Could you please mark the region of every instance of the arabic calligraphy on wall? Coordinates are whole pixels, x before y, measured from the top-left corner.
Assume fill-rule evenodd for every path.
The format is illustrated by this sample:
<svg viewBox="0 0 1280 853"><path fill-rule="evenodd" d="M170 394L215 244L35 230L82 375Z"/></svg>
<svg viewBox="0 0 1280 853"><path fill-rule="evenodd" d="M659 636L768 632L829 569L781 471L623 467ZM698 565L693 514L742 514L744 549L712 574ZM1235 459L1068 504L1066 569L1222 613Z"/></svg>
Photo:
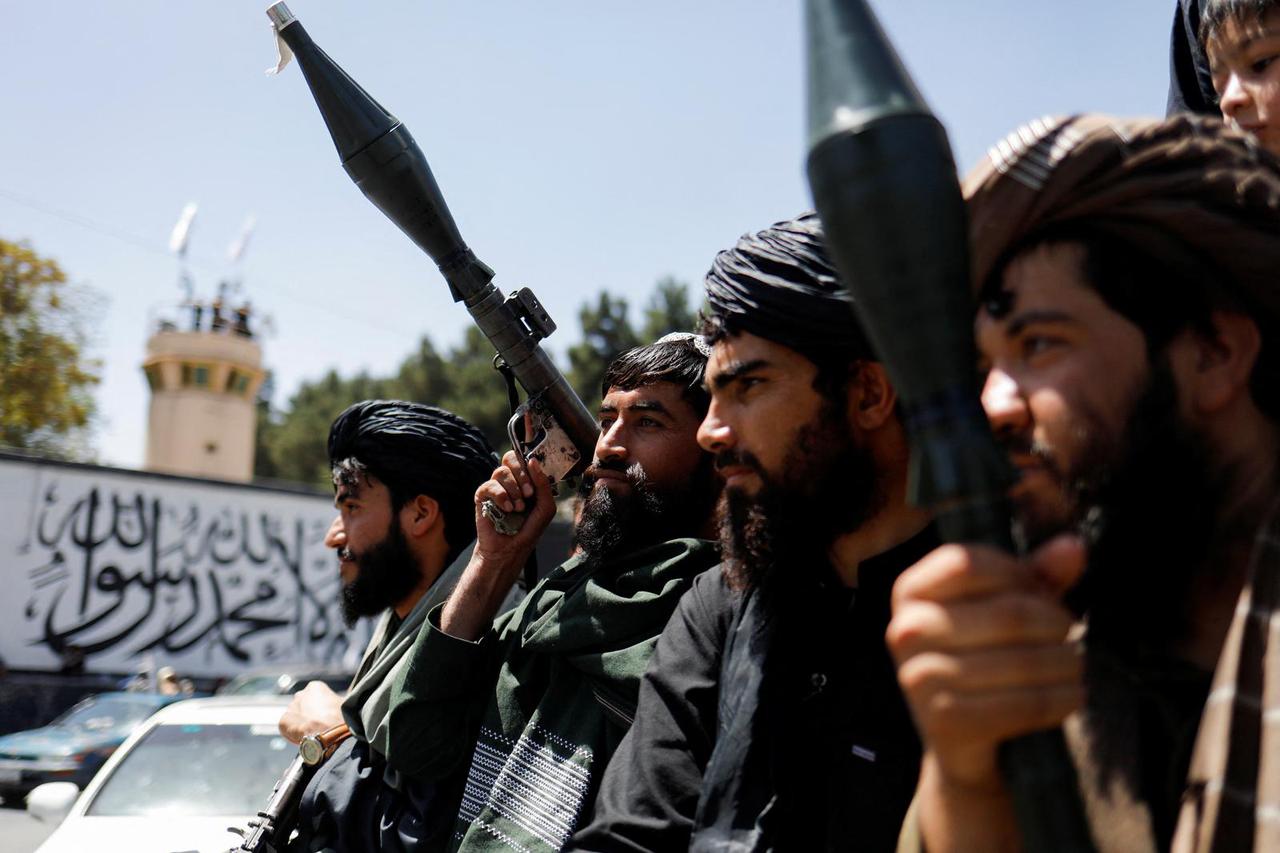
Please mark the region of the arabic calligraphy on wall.
<svg viewBox="0 0 1280 853"><path fill-rule="evenodd" d="M342 623L338 603L339 584L333 555L321 543L334 510L325 497L164 478L107 469L79 469L0 459L0 504L11 527L0 533L0 614L0 653L9 665L55 669L69 646L78 647L91 671L132 671L147 655L191 674L222 674L272 662L338 663L356 641Z"/></svg>

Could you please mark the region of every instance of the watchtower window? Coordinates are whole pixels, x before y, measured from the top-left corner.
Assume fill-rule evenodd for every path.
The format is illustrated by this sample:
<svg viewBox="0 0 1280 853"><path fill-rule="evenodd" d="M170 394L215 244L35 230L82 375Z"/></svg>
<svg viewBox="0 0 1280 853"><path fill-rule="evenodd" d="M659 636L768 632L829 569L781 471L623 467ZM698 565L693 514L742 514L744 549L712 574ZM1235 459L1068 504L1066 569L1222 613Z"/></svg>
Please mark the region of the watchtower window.
<svg viewBox="0 0 1280 853"><path fill-rule="evenodd" d="M159 365L152 364L144 368L144 371L150 390L155 391L162 389L163 385L163 379Z"/></svg>
<svg viewBox="0 0 1280 853"><path fill-rule="evenodd" d="M247 392L250 378L246 373L233 369L228 372L225 391L240 396L244 396Z"/></svg>
<svg viewBox="0 0 1280 853"><path fill-rule="evenodd" d="M210 370L207 365L193 364L182 364L182 385L186 387L208 388L210 381Z"/></svg>

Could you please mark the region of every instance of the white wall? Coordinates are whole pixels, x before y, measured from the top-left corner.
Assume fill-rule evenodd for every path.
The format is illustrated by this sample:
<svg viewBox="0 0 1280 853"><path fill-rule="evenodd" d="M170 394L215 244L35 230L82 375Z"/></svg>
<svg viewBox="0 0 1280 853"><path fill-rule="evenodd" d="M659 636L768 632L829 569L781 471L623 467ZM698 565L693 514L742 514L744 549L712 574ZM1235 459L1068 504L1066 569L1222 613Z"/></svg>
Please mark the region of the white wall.
<svg viewBox="0 0 1280 853"><path fill-rule="evenodd" d="M327 497L85 466L69 466L0 455L0 655L11 668L58 669L62 644L76 644L87 651L86 668L92 672L134 672L149 653L157 665L173 665L181 674L220 675L279 662L341 662L351 646L362 649L370 628L364 619L351 637L342 623L337 602L339 586L335 556L321 542L334 511Z"/></svg>

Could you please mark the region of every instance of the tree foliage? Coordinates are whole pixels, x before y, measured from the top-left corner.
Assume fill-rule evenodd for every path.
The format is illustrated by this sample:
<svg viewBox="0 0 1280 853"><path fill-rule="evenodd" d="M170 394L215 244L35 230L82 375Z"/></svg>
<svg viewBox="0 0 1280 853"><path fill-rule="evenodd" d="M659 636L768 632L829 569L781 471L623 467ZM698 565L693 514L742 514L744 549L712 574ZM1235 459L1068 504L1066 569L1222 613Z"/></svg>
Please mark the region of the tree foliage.
<svg viewBox="0 0 1280 853"><path fill-rule="evenodd" d="M507 447L506 426L511 414L510 402L505 381L493 366L495 350L478 328L470 325L466 330L463 345L450 351L445 375L450 383L450 391L436 400L426 400L458 414L481 429L495 449L501 451Z"/></svg>
<svg viewBox="0 0 1280 853"><path fill-rule="evenodd" d="M673 277L668 276L659 280L644 313L644 324L641 334L642 341L646 343L654 341L672 332L693 331L697 321L696 312L690 308L687 286Z"/></svg>
<svg viewBox="0 0 1280 853"><path fill-rule="evenodd" d="M351 404L366 399L387 397L388 381L375 379L364 372L348 379L340 377L336 371L331 370L318 381L303 383L289 401L287 412L277 420L268 419L268 427L260 430L255 455L255 475L318 485L326 485L331 481L327 454L327 438L330 425L340 412Z"/></svg>
<svg viewBox="0 0 1280 853"><path fill-rule="evenodd" d="M640 344L640 338L629 322L627 301L603 291L598 296L594 304L583 305L579 312L583 340L568 349L569 369L566 374L570 383L590 409L598 400L602 378L608 363L622 352Z"/></svg>
<svg viewBox="0 0 1280 853"><path fill-rule="evenodd" d="M433 404L457 413L479 427L499 451L507 447L506 429L510 408L505 382L493 366L494 348L477 328L469 325L460 344L441 355L425 335L390 377L372 377L364 373L347 379L332 371L317 380L302 384L281 413L270 406L270 388L264 384L266 402L260 401L255 476L325 485L330 481L325 443L330 425L339 412L351 403L370 398L408 399ZM625 349L656 339L669 332L690 330L694 322L685 285L670 277L660 280L644 311L642 330L638 333L629 321L627 300L603 292L579 311L582 341L568 349L569 370L565 373L590 409L598 403L601 377L609 361Z"/></svg>
<svg viewBox="0 0 1280 853"><path fill-rule="evenodd" d="M82 329L81 309L63 271L55 261L39 256L29 244L0 241L0 445L64 457L85 457L87 432L95 408L91 390L98 381L98 363L85 357L85 336Z"/></svg>

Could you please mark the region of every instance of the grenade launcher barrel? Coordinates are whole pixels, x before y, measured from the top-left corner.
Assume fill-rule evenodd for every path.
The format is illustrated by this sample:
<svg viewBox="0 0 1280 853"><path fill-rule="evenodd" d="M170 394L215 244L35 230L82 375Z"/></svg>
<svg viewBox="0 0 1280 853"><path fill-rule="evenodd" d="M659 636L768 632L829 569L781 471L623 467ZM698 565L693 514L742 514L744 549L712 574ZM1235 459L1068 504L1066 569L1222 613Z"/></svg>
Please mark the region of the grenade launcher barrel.
<svg viewBox="0 0 1280 853"><path fill-rule="evenodd" d="M807 0L809 125L808 179L832 255L858 306L860 318L895 384L913 447L908 487L914 503L934 508L943 540L993 544L1012 550L1007 494L1014 473L991 433L982 408L976 379L965 209L945 131L925 104L865 0ZM1074 770L1059 730L1020 737L1001 746L1001 764L1011 792L1027 851L1093 851Z"/></svg>
<svg viewBox="0 0 1280 853"><path fill-rule="evenodd" d="M528 395L552 414L575 449L573 470L558 472L557 480L580 473L590 461L598 434L597 423L538 342L555 330L555 325L531 291L522 288L507 298L493 283L494 271L478 259L463 240L426 159L405 126L377 102L318 47L282 1L266 11L279 37L289 46L297 60L339 154L343 168L368 199L435 261L449 286L454 301L461 301Z"/></svg>

